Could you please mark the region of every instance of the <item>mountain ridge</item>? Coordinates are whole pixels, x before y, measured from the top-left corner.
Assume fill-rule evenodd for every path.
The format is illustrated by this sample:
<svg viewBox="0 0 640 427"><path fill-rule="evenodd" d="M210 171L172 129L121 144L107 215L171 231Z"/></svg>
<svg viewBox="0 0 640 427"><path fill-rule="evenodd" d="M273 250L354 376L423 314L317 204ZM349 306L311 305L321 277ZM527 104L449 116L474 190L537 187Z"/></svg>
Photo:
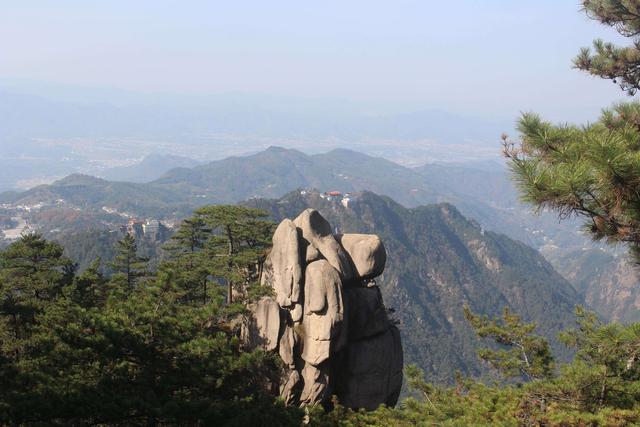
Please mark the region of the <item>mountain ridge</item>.
<svg viewBox="0 0 640 427"><path fill-rule="evenodd" d="M100 223L112 221L111 217L105 218L104 208L134 217L167 219L174 222L191 214L194 208L210 204L233 203L252 198L277 198L297 188L314 188L324 191L338 191L344 193L365 190L388 196L405 206L412 207L445 201L451 203L467 217L479 222L484 229L504 233L542 251L578 288L586 279L579 273L580 259L566 263L562 258L566 252L587 256L583 249L592 247L592 243L578 232L581 226L578 220L559 222L555 213L546 213L538 217L518 202L518 193L505 170L489 171L476 168L468 169L453 165L427 165L412 170L380 157L374 157L348 149L337 149L324 153L308 155L298 150L274 146L250 156L236 156L191 168L172 169L157 180L145 184L108 181L73 175L49 185L39 186L25 192L0 193L0 203L27 205L47 204L72 210L80 209L87 215L94 215ZM607 265L599 264L601 268L609 268L616 272L606 284L609 293L606 297L594 297L598 290L598 279L591 280L589 285L594 307L607 319L615 313L615 319L637 320L639 315L632 302L616 289L629 289L629 279L623 276L610 258Z"/></svg>
<svg viewBox="0 0 640 427"><path fill-rule="evenodd" d="M463 316L462 308L466 303L476 312L492 316L500 314L504 306L520 314L525 320L538 322L540 333L548 337L561 360L569 354L557 341L556 332L573 325L573 305L584 303L577 292L538 252L523 244L498 233L484 231L480 225L467 219L451 204L443 203L407 209L387 197L368 192L353 195L347 207L336 201L320 197L320 193L295 191L277 200L255 199L247 201L246 205L266 210L274 220L294 217L305 208L315 208L341 233L375 233L383 240L388 254L386 270L378 281L385 303L392 308L400 321L407 362L418 364L430 377L442 382L452 382L451 374L456 368L469 375L488 374L477 358L474 350L480 343Z"/></svg>

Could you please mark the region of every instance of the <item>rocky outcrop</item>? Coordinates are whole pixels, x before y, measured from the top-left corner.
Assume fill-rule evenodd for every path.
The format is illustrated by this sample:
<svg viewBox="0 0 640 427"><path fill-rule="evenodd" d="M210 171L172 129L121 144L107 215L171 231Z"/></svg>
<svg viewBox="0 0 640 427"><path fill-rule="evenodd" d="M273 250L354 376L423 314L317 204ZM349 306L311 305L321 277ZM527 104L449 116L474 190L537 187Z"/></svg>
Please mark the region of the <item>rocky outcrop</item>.
<svg viewBox="0 0 640 427"><path fill-rule="evenodd" d="M261 283L272 288L274 297L265 297L250 308L252 313L243 326L243 338L249 345L278 353L288 369L280 383L280 394L286 403L299 405L325 403L335 394L341 403L352 408L374 409L381 404L393 406L397 401L402 383L403 357L399 331L389 319L381 294L373 279L383 272L386 260L386 251L378 235L346 234L334 236L330 224L316 210L307 209L294 220L284 219L277 228L273 237L273 247L266 260Z"/></svg>
<svg viewBox="0 0 640 427"><path fill-rule="evenodd" d="M362 279L371 278L378 276L383 272L386 261L386 252L381 240L377 235L359 234L343 234L337 236L339 242L346 251L350 257L358 278Z"/></svg>
<svg viewBox="0 0 640 427"><path fill-rule="evenodd" d="M273 236L273 248L269 257L266 271L269 275L267 279L275 291L278 304L283 307L289 307L294 303L298 302L301 294L302 272L302 267L300 257L300 241L298 237L298 230L291 220L286 219L279 224Z"/></svg>

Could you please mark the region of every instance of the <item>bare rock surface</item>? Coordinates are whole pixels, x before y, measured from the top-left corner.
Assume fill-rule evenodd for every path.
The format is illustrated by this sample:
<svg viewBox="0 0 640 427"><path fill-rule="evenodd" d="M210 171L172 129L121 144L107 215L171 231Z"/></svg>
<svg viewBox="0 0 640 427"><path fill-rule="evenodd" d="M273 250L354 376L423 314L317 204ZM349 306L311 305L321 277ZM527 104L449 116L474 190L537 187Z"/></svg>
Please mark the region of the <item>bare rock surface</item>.
<svg viewBox="0 0 640 427"><path fill-rule="evenodd" d="M294 349L296 342L295 336L293 328L285 324L284 329L281 335L278 346L279 350L279 354L282 360L286 365L290 367L294 367L295 360L294 357Z"/></svg>
<svg viewBox="0 0 640 427"><path fill-rule="evenodd" d="M338 272L343 279L349 280L354 276L353 269L346 251L340 245L332 233L331 225L321 216L319 212L313 209L305 209L293 222L301 230L303 238L311 245L316 248L319 252Z"/></svg>
<svg viewBox="0 0 640 427"><path fill-rule="evenodd" d="M289 372L285 379L280 386L280 396L284 399L285 404L290 405L296 403L297 388L301 385L301 380L300 373L294 369Z"/></svg>
<svg viewBox="0 0 640 427"><path fill-rule="evenodd" d="M265 260L261 280L262 285L272 288L275 298L264 297L250 307L251 314L242 329L242 337L248 345L261 348L278 353L287 369L280 385L280 394L286 404L295 405L320 404L326 405L330 396L335 393L341 403L352 408L376 409L380 404L395 405L401 389L403 357L399 331L389 319L379 288L371 281L385 270L386 250L377 235L353 234L333 235L331 226L316 210L306 209L293 221L286 219L279 224L273 236L273 248Z"/></svg>
<svg viewBox="0 0 640 427"><path fill-rule="evenodd" d="M306 245L305 254L305 260L307 264L317 260L322 259L322 255L318 249L309 243L308 244L305 240Z"/></svg>
<svg viewBox="0 0 640 427"><path fill-rule="evenodd" d="M259 347L269 351L275 350L278 346L279 335L281 324L280 307L276 301L270 297L264 297L251 307L252 316L243 324L242 331L243 340L248 343L253 347Z"/></svg>
<svg viewBox="0 0 640 427"><path fill-rule="evenodd" d="M272 272L270 276L271 285L274 289L276 293L276 299L279 305L283 307L287 307L298 301L300 297L300 289L302 278L302 263L300 257L301 251L297 228L290 219L285 219L278 225L273 236L273 246L269 256L268 262Z"/></svg>
<svg viewBox="0 0 640 427"><path fill-rule="evenodd" d="M383 304L382 296L378 287L375 286L371 287L352 287L345 289L345 304L349 307L347 323L349 325L348 336L348 341L357 341L361 339L382 333L389 329L390 325L386 310Z"/></svg>
<svg viewBox="0 0 640 427"><path fill-rule="evenodd" d="M342 331L343 313L343 304L340 278L336 270L325 260L320 260L309 265L306 270L305 281L305 313L303 317L304 337L302 359L311 364L317 365L328 359L331 353L340 350L338 346L344 342L338 338Z"/></svg>
<svg viewBox="0 0 640 427"><path fill-rule="evenodd" d="M337 383L336 394L340 397L340 401L344 406L374 410L382 403L393 407L397 402L402 382L403 356L399 332L396 326L392 326L383 333L354 342L350 342L345 351L346 355L337 376Z"/></svg>
<svg viewBox="0 0 640 427"><path fill-rule="evenodd" d="M300 398L301 403L309 404L318 403L328 398L327 393L329 385L329 367L325 365L319 366L315 366L311 364L305 364L302 370L302 377L304 386Z"/></svg>
<svg viewBox="0 0 640 427"><path fill-rule="evenodd" d="M377 235L363 234L344 234L336 236L339 242L347 252L351 259L359 278L372 278L380 275L384 270L386 259L386 252L383 244L381 240Z"/></svg>

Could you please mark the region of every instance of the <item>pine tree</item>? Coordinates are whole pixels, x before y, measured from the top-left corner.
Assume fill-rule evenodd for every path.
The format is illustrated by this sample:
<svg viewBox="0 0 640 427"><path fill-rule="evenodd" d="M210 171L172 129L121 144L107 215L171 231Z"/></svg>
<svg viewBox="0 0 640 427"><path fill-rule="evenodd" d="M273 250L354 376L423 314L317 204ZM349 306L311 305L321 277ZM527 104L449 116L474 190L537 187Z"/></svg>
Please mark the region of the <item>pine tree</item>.
<svg viewBox="0 0 640 427"><path fill-rule="evenodd" d="M44 310L46 306L60 296L64 287L72 282L75 267L73 263L63 255L63 249L60 245L46 241L40 234L28 234L8 247L4 252L0 253L0 318L3 333L10 331L16 342L27 336L31 327L36 323L36 316ZM6 343L7 336L3 336L0 342Z"/></svg>
<svg viewBox="0 0 640 427"><path fill-rule="evenodd" d="M577 351L574 362L566 367L557 387L581 406L582 410L594 411L609 406L621 408L630 408L640 401L640 324L625 326L616 323L603 324L594 313L587 311L577 306L576 311L578 327L561 333L560 337L563 342Z"/></svg>
<svg viewBox="0 0 640 427"><path fill-rule="evenodd" d="M113 280L124 282L129 291L138 283L140 279L148 275L147 266L148 259L138 255L138 250L135 238L130 234L126 234L123 238L116 243L116 254L111 264L111 267L115 273Z"/></svg>
<svg viewBox="0 0 640 427"><path fill-rule="evenodd" d="M554 125L531 113L522 115L517 125L522 139L515 144L504 136L504 151L521 191L524 201L532 204L538 208L556 210L562 219L573 215L585 219L585 227L595 239L604 239L608 243L625 243L640 261L640 150L640 102L618 104L604 111L597 122L586 126ZM594 53L585 48L574 61L578 68L604 78L612 79L631 95L640 88L640 2L624 0L585 0L582 5L590 17L615 28L623 35L632 39L633 46L619 48L597 39Z"/></svg>
<svg viewBox="0 0 640 427"><path fill-rule="evenodd" d="M273 223L265 219L268 214L261 210L239 206L223 206L210 206L199 209L195 212L195 216L203 221L212 233L205 244L205 248L210 270L215 276L224 282L227 288L227 303L231 304L233 300L234 290L241 293L247 292L250 285L255 282L260 273L273 230Z"/></svg>
<svg viewBox="0 0 640 427"><path fill-rule="evenodd" d="M589 17L615 29L623 36L630 38L633 43L629 46L620 47L599 39L593 42L593 51L584 47L574 61L576 68L586 71L595 76L612 80L630 95L634 95L640 87L640 2L633 0L582 0L583 8Z"/></svg>
<svg viewBox="0 0 640 427"><path fill-rule="evenodd" d="M84 307L94 307L104 305L107 295L107 286L108 280L101 271L101 259L97 257L82 274L75 276L74 281L73 293L72 297L78 304Z"/></svg>
<svg viewBox="0 0 640 427"><path fill-rule="evenodd" d="M206 304L210 298L210 272L204 250L205 244L211 233L211 229L206 226L203 219L197 215L183 221L179 228L168 243L164 245L163 251L168 255L159 266L160 274L169 275L171 279L182 291L182 298L193 303Z"/></svg>
<svg viewBox="0 0 640 427"><path fill-rule="evenodd" d="M82 274L74 277L73 264L62 255L62 248L37 236L27 236L0 254L0 268L2 308L0 319L0 425L261 425L301 425L302 412L296 408L286 408L264 391L282 375L276 355L259 350L246 353L226 320L233 316L234 306L225 304L225 288L213 286L206 304L195 304L185 298L182 284L174 280L169 269L145 280L144 286L136 285L126 289L122 286L106 286L97 260ZM135 252L131 239L125 239L122 246L131 260ZM18 334L13 334L12 309L18 316ZM126 285L126 273L116 273L118 285Z"/></svg>
<svg viewBox="0 0 640 427"><path fill-rule="evenodd" d="M485 348L478 351L479 357L501 373L506 378L524 378L529 381L534 381L551 378L554 368L554 361L548 343L545 338L533 334L536 327L534 323L523 323L517 314L511 313L509 309L505 308L501 319L490 319L485 316L480 316L472 312L468 307L464 307L464 315L476 332L480 337L493 339L501 348L497 349Z"/></svg>

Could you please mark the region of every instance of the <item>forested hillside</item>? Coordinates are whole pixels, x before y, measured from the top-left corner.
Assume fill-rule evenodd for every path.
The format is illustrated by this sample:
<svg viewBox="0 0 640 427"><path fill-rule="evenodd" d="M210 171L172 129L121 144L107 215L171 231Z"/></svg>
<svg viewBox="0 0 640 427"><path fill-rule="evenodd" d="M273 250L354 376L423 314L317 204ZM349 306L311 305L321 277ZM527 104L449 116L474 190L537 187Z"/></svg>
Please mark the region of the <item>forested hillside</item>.
<svg viewBox="0 0 640 427"><path fill-rule="evenodd" d="M296 188L315 188L322 191L337 190L343 192L367 190L388 196L407 207L439 202L450 202L465 216L478 222L487 230L501 233L537 249L570 281L605 319L634 321L638 319L634 293L628 293L623 289L640 282L637 272L631 268L625 269L625 274L586 274L585 268L613 271L619 268L613 252L602 252L597 264L590 264L591 254L601 246L594 246L583 233L580 221L572 217L559 222L553 213L534 214L531 207L519 203L516 188L504 166L497 164L476 167L472 166L430 164L411 170L389 161L348 150L335 150L324 154L308 155L298 151L274 147L251 156L230 158L191 168L174 169L152 183L113 182L86 176L72 175L51 185L38 187L23 193L4 193L0 198L11 206L22 205L44 205L26 215L27 220L41 231L60 230L59 240L69 239L68 234L91 229L107 229L126 224L127 218L168 218L172 223L187 216L197 207L212 203L234 203L254 197L277 198ZM598 292L600 280L605 278L609 292L608 297L591 295Z"/></svg>
<svg viewBox="0 0 640 427"><path fill-rule="evenodd" d="M456 369L471 375L479 375L484 372L475 354L477 343L475 335L463 317L462 305L468 303L477 312L496 316L505 306L521 314L525 320L538 322L538 331L551 340L557 355L568 355L566 347L557 345L556 333L572 323L574 305L584 302L577 292L534 250L506 236L486 230L477 223L466 218L451 204L440 204L408 209L388 198L368 192L351 194L347 208L341 203L341 199L321 197L321 192L295 191L279 199L253 199L244 203L270 212L273 220L296 216L308 207L317 209L342 232L379 234L389 253L387 268L380 283L385 301L402 321L405 347L409 359L427 372L431 381L450 382ZM125 235L123 231L85 229L46 234L50 238L62 243L67 255L85 270L97 256L104 260L102 271L109 273L108 264L114 256L114 244ZM168 236L142 235L137 236L140 254L150 258L152 268L166 255L161 249Z"/></svg>
<svg viewBox="0 0 640 427"><path fill-rule="evenodd" d="M387 267L379 283L386 304L395 310L402 323L401 331L408 362L418 364L432 381L451 382L456 369L473 376L483 372L475 353L478 342L473 331L464 319L462 308L466 303L476 312L492 316L500 313L505 307L538 324L538 331L552 341L555 354L567 356L566 348L558 344L556 336L559 331L572 325L574 306L583 302L574 289L534 250L503 235L483 230L481 226L463 217L456 208L447 203L407 209L388 198L366 192L353 196L347 207L336 201L322 198L316 193L294 192L278 200L255 199L246 204L268 211L275 220L294 216L309 207L319 210L341 233L377 233L383 240L388 253Z"/></svg>

